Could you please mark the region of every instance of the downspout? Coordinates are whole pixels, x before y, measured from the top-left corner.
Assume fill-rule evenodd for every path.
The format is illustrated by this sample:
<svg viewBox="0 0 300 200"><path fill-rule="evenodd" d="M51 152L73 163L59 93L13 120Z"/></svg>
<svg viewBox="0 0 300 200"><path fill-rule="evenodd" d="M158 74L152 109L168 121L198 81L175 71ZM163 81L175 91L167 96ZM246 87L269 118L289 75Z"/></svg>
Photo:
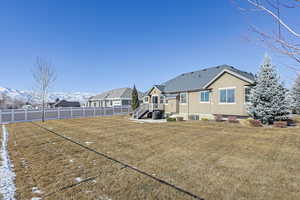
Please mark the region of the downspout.
<svg viewBox="0 0 300 200"><path fill-rule="evenodd" d="M187 116L187 120L189 120L189 92L187 92L187 103L188 111Z"/></svg>

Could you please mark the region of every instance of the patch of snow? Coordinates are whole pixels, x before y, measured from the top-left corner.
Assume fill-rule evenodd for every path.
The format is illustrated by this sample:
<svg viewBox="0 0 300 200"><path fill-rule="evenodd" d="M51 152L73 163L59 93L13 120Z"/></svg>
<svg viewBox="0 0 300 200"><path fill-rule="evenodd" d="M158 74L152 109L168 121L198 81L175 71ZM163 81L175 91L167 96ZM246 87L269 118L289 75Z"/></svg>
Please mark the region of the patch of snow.
<svg viewBox="0 0 300 200"><path fill-rule="evenodd" d="M108 196L100 196L99 195L98 200L111 200L113 199L106 197Z"/></svg>
<svg viewBox="0 0 300 200"><path fill-rule="evenodd" d="M75 178L76 183L77 182L81 182L82 181L81 177L76 177L78 178Z"/></svg>
<svg viewBox="0 0 300 200"><path fill-rule="evenodd" d="M41 200L43 198L39 197L32 197L31 200Z"/></svg>
<svg viewBox="0 0 300 200"><path fill-rule="evenodd" d="M42 101L41 100L40 95L39 96L38 92L32 91L25 91L8 88L4 87L0 87L0 95L4 95L8 96L11 100L11 101L15 100L19 100L25 102L37 103ZM57 98L62 99L64 99L70 101L78 101L81 103L85 103L90 97L95 95L94 93L82 92L51 92L47 97L49 101L54 102Z"/></svg>
<svg viewBox="0 0 300 200"><path fill-rule="evenodd" d="M87 142L89 141L86 142L84 143L88 145L93 143L95 142Z"/></svg>
<svg viewBox="0 0 300 200"><path fill-rule="evenodd" d="M2 138L1 155L1 160L2 160L0 168L0 194L2 194L3 198L3 200L12 200L16 199L14 197L16 189L15 185L14 184L15 174L12 169L12 165L10 160L7 147L8 137L8 132L5 126L6 125L2 125L2 130L3 134Z"/></svg>
<svg viewBox="0 0 300 200"><path fill-rule="evenodd" d="M32 193L41 194L43 193L41 190L40 191L38 187L33 187L32 189Z"/></svg>
<svg viewBox="0 0 300 200"><path fill-rule="evenodd" d="M129 118L129 120L130 120L137 123L166 123L167 122L166 119L155 119L157 120L149 119L139 119Z"/></svg>

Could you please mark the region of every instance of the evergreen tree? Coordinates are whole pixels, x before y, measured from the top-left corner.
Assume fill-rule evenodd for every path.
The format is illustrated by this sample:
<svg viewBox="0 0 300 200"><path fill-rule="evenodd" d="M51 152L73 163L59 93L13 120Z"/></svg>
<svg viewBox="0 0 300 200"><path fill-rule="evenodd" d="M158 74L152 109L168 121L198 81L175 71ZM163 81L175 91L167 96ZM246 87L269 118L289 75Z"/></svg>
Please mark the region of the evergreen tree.
<svg viewBox="0 0 300 200"><path fill-rule="evenodd" d="M283 86L279 81L279 77L275 69L271 63L271 59L266 55L262 64L259 72L256 78L256 85L251 89L250 98L250 104L248 108L249 114L255 119L259 119L263 124L270 123L276 120L287 120L289 112L287 100L286 95L286 90Z"/></svg>
<svg viewBox="0 0 300 200"><path fill-rule="evenodd" d="M273 110L274 112L274 117L275 121L284 121L288 120L288 117L290 113L290 105L288 101L288 91L285 87L284 89L283 83L279 84L278 85L278 92L276 96L275 95L273 100L274 104Z"/></svg>
<svg viewBox="0 0 300 200"><path fill-rule="evenodd" d="M132 110L134 110L139 107L139 103L138 92L135 86L136 85L134 85L132 93L132 103L131 107L132 105Z"/></svg>
<svg viewBox="0 0 300 200"><path fill-rule="evenodd" d="M291 108L295 113L300 114L300 74L298 74L298 76L293 85L292 89L290 93L291 107Z"/></svg>

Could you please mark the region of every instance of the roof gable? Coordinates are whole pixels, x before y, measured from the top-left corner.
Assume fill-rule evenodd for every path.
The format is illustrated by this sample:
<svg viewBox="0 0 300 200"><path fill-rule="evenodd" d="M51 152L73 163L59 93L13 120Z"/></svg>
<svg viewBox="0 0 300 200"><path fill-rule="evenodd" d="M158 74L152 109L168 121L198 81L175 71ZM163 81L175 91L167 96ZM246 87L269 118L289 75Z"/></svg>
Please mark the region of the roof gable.
<svg viewBox="0 0 300 200"><path fill-rule="evenodd" d="M227 69L225 69L223 70L217 75L212 79L205 85L204 84L203 89L205 89L215 82L216 80L226 73L230 74L238 78L251 84L255 83L253 82L255 81L248 78L237 73Z"/></svg>
<svg viewBox="0 0 300 200"><path fill-rule="evenodd" d="M130 88L117 88L119 89L115 89L107 91L97 95L90 98L90 100L96 100L109 99L126 98L131 98L132 93L132 89ZM143 93L138 91L139 98L141 98L143 95Z"/></svg>

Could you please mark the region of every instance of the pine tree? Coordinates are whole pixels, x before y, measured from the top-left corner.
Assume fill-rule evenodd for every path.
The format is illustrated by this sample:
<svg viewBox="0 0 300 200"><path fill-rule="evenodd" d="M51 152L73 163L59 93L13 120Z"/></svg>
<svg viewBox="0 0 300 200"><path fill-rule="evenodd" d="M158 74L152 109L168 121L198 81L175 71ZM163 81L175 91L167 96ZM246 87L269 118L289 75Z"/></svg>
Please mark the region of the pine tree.
<svg viewBox="0 0 300 200"><path fill-rule="evenodd" d="M259 72L256 78L256 85L251 89L250 98L250 104L248 108L249 114L255 119L259 119L263 124L270 123L276 120L287 120L289 112L288 105L286 97L286 90L283 86L283 84L279 82L279 76L271 63L271 59L266 55L262 64Z"/></svg>
<svg viewBox="0 0 300 200"><path fill-rule="evenodd" d="M274 113L274 117L275 121L284 121L288 120L288 117L290 113L290 105L288 102L288 91L285 87L284 89L283 83L279 83L278 86L278 92L276 96L275 95L273 99L274 105L273 109Z"/></svg>
<svg viewBox="0 0 300 200"><path fill-rule="evenodd" d="M291 103L291 108L295 113L300 114L300 74L298 74L298 76L293 85L292 89L290 93Z"/></svg>
<svg viewBox="0 0 300 200"><path fill-rule="evenodd" d="M136 85L134 85L132 93L132 103L131 107L132 105L132 110L134 110L139 107L139 103L138 92L135 86Z"/></svg>

